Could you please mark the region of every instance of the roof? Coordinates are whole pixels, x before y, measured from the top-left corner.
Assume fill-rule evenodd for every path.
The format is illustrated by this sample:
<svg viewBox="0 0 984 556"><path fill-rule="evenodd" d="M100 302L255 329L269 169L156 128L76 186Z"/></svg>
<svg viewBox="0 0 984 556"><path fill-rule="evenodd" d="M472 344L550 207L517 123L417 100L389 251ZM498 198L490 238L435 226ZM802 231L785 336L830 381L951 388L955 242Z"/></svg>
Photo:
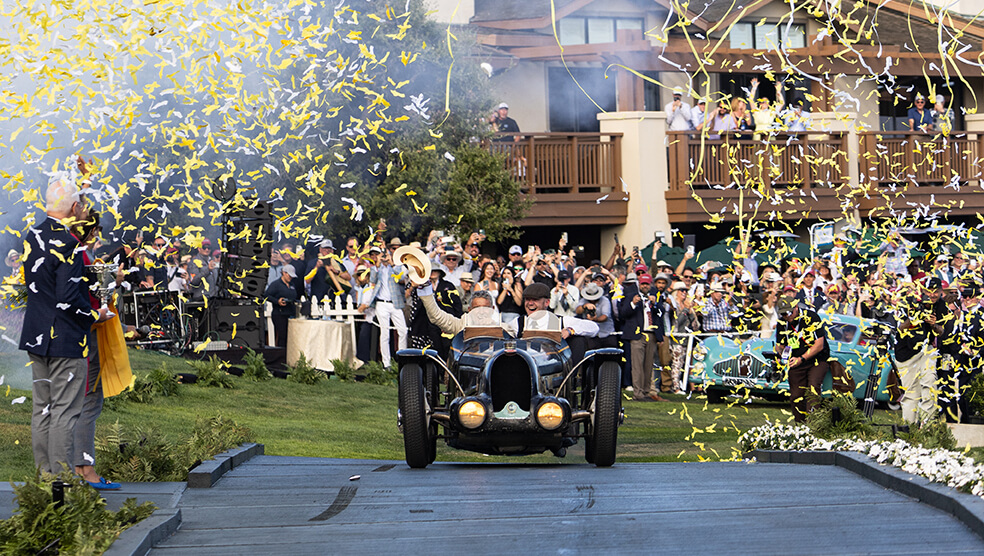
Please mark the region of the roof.
<svg viewBox="0 0 984 556"><path fill-rule="evenodd" d="M521 20L543 18L551 18L551 0L474 0L475 13L470 22L475 23L486 21ZM553 3L558 11L577 0L554 0Z"/></svg>

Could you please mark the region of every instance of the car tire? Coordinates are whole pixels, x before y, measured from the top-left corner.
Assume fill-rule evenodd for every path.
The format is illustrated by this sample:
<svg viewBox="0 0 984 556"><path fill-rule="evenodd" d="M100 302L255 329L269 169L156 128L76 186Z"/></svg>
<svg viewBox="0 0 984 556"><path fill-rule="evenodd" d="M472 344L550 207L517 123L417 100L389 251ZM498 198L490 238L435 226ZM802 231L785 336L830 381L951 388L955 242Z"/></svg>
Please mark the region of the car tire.
<svg viewBox="0 0 984 556"><path fill-rule="evenodd" d="M584 437L585 443L585 459L588 464L593 464L595 460L594 445L593 436L594 432L589 423L584 423L585 431L586 433Z"/></svg>
<svg viewBox="0 0 984 556"><path fill-rule="evenodd" d="M424 468L434 460L436 449L436 435L432 435L432 431L427 421L427 408L423 378L423 371L417 363L407 363L401 367L399 377L399 404L401 410L406 463L412 468Z"/></svg>
<svg viewBox="0 0 984 556"><path fill-rule="evenodd" d="M608 467L614 464L616 455L618 421L621 410L621 391L620 387L621 373L619 365L613 361L606 361L601 363L598 376L598 383L595 396L595 407L594 424L592 438L594 464L598 467Z"/></svg>
<svg viewBox="0 0 984 556"><path fill-rule="evenodd" d="M709 404L719 404L724 403L725 396L725 392L717 389L707 389L706 392L707 400Z"/></svg>

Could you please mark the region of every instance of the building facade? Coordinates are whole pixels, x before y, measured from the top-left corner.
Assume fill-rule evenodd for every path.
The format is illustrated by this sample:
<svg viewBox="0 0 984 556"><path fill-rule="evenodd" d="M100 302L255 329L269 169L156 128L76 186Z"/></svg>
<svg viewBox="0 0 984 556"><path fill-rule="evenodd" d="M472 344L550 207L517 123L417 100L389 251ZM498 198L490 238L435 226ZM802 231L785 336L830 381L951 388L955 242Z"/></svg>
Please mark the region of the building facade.
<svg viewBox="0 0 984 556"><path fill-rule="evenodd" d="M676 11L669 0L463 0L438 2L437 18L474 30L491 70L490 81L522 129L521 140L507 145L509 164L537 203L524 225L545 231L574 229L597 237L600 251L606 255L616 232L624 245L647 245L657 231L670 238L689 233L711 241L740 222L783 220L801 229L819 220L889 217L897 219L973 218L984 209L981 158L984 148L984 120L976 113L984 94L984 23L957 11L967 4L924 5L898 0L820 3L791 12L788 2L754 0L743 6L720 0L689 4L689 11ZM691 108L703 99L712 112L720 100L742 99L755 106L763 98L780 114L772 133L737 136L667 130L667 107L675 90ZM908 113L919 97L925 98L924 111L930 111L938 95L944 100L933 131L910 131ZM807 132L796 132L786 115L796 103L807 113ZM755 98L748 97L756 81Z"/></svg>

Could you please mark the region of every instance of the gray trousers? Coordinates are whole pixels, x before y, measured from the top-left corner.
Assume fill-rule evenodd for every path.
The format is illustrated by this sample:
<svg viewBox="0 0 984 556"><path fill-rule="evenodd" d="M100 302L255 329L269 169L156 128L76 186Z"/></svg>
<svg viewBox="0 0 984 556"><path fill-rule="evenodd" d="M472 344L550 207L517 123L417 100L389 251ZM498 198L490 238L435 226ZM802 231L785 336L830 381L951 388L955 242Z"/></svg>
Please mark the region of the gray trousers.
<svg viewBox="0 0 984 556"><path fill-rule="evenodd" d="M94 466L95 448L94 444L96 421L101 413L104 400L102 382L99 378L100 368L99 356L94 334L92 334L88 344L92 353L88 359L88 375L82 412L80 418L75 427L74 440L74 466Z"/></svg>
<svg viewBox="0 0 984 556"><path fill-rule="evenodd" d="M32 367L33 383L32 388L33 406L31 426L32 432L32 449L36 466L45 472L54 473L62 472L64 464L71 470L74 462L73 448L75 427L82 412L86 383L87 360L83 358L48 357L29 354Z"/></svg>

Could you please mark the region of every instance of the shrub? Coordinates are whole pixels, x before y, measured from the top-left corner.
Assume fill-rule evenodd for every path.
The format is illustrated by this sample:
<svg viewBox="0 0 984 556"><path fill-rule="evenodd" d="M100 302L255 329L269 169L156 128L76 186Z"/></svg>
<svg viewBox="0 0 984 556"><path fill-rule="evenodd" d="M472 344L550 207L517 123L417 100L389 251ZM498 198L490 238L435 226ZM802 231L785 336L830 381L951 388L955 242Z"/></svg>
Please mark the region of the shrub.
<svg viewBox="0 0 984 556"><path fill-rule="evenodd" d="M325 374L319 371L309 364L305 355L301 353L297 362L292 366L288 366L288 380L293 382L310 385L316 384L325 377Z"/></svg>
<svg viewBox="0 0 984 556"><path fill-rule="evenodd" d="M272 378L272 374L268 369L262 355L249 348L244 358L245 367L242 377L254 381L265 381Z"/></svg>
<svg viewBox="0 0 984 556"><path fill-rule="evenodd" d="M984 374L978 373L974 378L963 394L967 399L971 412L975 415L980 416L984 416Z"/></svg>
<svg viewBox="0 0 984 556"><path fill-rule="evenodd" d="M354 382L356 379L356 370L352 364L345 360L337 359L331 360L332 367L332 371L340 380L348 382Z"/></svg>
<svg viewBox="0 0 984 556"><path fill-rule="evenodd" d="M196 385L203 387L233 388L233 382L231 377L226 371L228 364L222 361L217 356L213 355L206 361L188 361L187 363L194 368L197 378Z"/></svg>
<svg viewBox="0 0 984 556"><path fill-rule="evenodd" d="M65 470L56 478L72 486L65 489L65 504L57 508L52 502L52 482L56 477L38 472L24 483L13 487L17 506L12 517L0 522L0 552L7 554L36 554L52 543L56 543L57 549L51 553L72 554L88 554L103 553L125 528L149 516L156 508L150 501L137 505L135 498L127 499L119 511L113 512L106 509L106 502L96 490L85 485L80 478Z"/></svg>
<svg viewBox="0 0 984 556"><path fill-rule="evenodd" d="M251 430L219 415L209 418L202 418L198 420L189 437L173 442L153 429L125 429L118 422L110 426L110 434L96 439L97 463L100 473L116 480L131 482L166 481L186 481L189 470L200 462L251 440L254 436Z"/></svg>
<svg viewBox="0 0 984 556"><path fill-rule="evenodd" d="M900 433L899 437L913 445L920 445L924 448L929 449L934 449L939 448L947 450L954 450L956 447L956 440L946 422L939 416L920 425L914 424L910 424L910 428L909 433Z"/></svg>
<svg viewBox="0 0 984 556"><path fill-rule="evenodd" d="M377 361L369 361L360 370L366 373L366 382L371 384L384 385L393 385L397 379L398 371L396 366L392 365L388 368L383 367L381 363Z"/></svg>
<svg viewBox="0 0 984 556"><path fill-rule="evenodd" d="M174 396L178 395L179 382L176 375L170 371L166 362L159 367L152 370L146 378L135 375L133 384L118 395L105 399L103 408L113 410L118 409L128 402L141 403L150 403L156 396Z"/></svg>
<svg viewBox="0 0 984 556"><path fill-rule="evenodd" d="M187 478L189 459L177 450L175 445L153 428L126 430L117 422L110 426L110 433L105 437L97 437L95 443L97 455L96 459L99 472L116 480L131 482L164 481L181 481Z"/></svg>
<svg viewBox="0 0 984 556"><path fill-rule="evenodd" d="M171 372L165 361L161 366L154 369L149 373L146 380L147 386L153 395L165 397L174 396L178 395L179 382L176 375Z"/></svg>
<svg viewBox="0 0 984 556"><path fill-rule="evenodd" d="M188 458L193 465L197 462L210 459L215 455L233 448L253 439L253 432L247 427L241 426L229 419L219 415L209 418L202 418L198 419L190 437L186 443Z"/></svg>
<svg viewBox="0 0 984 556"><path fill-rule="evenodd" d="M856 399L850 394L838 393L828 399L823 400L815 410L807 416L807 424L813 434L819 438L830 439L849 437L864 439L873 438L877 434L862 411L858 408ZM838 419L834 422L834 414L839 414Z"/></svg>

